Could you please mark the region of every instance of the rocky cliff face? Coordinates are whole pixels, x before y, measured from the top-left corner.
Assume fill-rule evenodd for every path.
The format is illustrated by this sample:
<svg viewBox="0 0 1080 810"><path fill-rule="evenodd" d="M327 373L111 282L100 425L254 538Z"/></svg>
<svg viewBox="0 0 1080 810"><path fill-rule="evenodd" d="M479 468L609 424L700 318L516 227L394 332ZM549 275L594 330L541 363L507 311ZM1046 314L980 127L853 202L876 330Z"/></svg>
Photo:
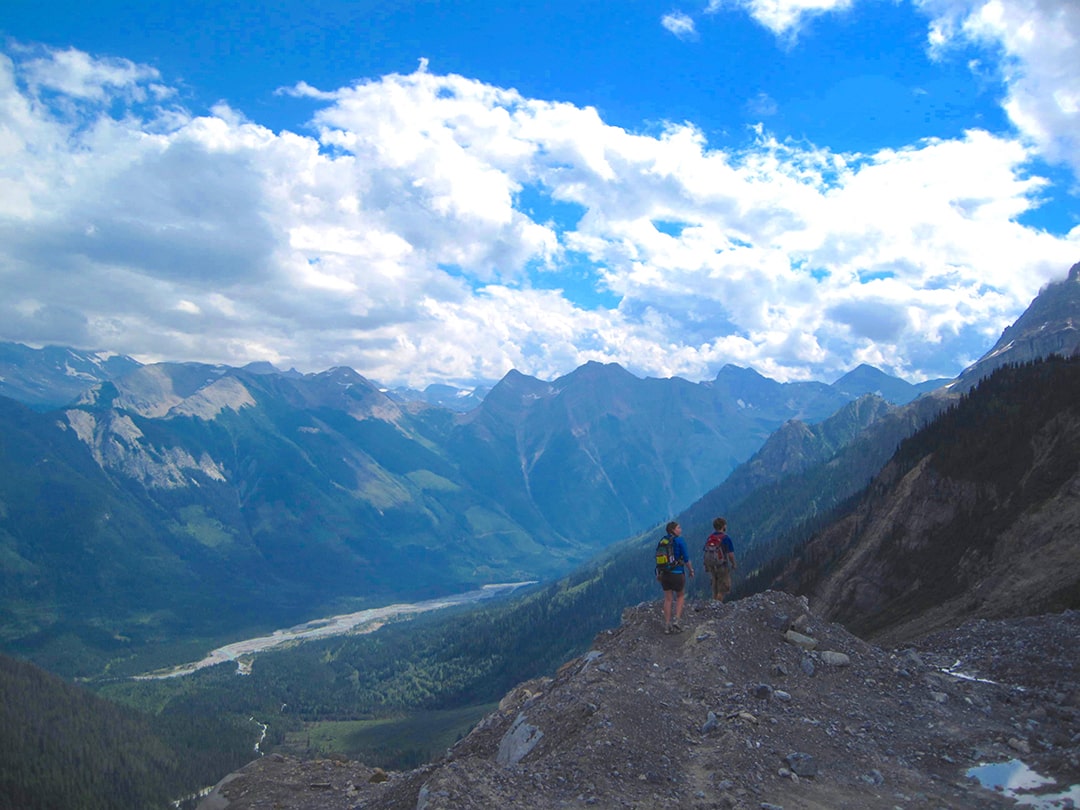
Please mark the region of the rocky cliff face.
<svg viewBox="0 0 1080 810"><path fill-rule="evenodd" d="M522 684L441 760L411 772L388 774L349 761L299 761L271 754L227 778L200 806L200 810L236 810L280 806L299 810L361 808L446 810L578 807L629 808L989 808L1014 806L1011 798L986 790L966 773L974 766L1019 758L1062 788L1080 781L1076 726L1080 718L1080 687L1072 656L1080 639L1080 615L1074 612L1016 621L981 622L895 650L872 646L809 611L806 601L778 592L766 592L731 604L695 603L686 612L684 633L664 635L657 602L628 609L619 628L599 634L588 653L565 664L554 677Z"/></svg>
<svg viewBox="0 0 1080 810"><path fill-rule="evenodd" d="M1067 358L1080 351L1080 321L1077 314L1080 310L1080 263L1076 263L1070 270L1065 280L1047 285L1016 322L1007 328L992 349L965 371L949 388L963 392L996 369L1008 364L1022 363L1056 354Z"/></svg>
<svg viewBox="0 0 1080 810"><path fill-rule="evenodd" d="M877 640L892 643L955 625L970 617L996 618L1037 613L1077 603L1080 593L1077 583L1077 538L1080 525L1080 474L1071 476L1049 499L1014 519L1005 519L979 543L949 542L956 525L983 511L988 500L996 500L1001 494L973 482L943 477L925 460L901 479L889 497L836 524L816 539L815 543L845 547L857 535L851 549L810 592L817 610Z"/></svg>
<svg viewBox="0 0 1080 810"><path fill-rule="evenodd" d="M908 441L878 475L861 501L798 551L774 586L808 595L815 610L866 638L893 643L955 626L968 619L1028 615L1080 606L1080 361L1052 360L1025 368L1003 369L931 426Z"/></svg>

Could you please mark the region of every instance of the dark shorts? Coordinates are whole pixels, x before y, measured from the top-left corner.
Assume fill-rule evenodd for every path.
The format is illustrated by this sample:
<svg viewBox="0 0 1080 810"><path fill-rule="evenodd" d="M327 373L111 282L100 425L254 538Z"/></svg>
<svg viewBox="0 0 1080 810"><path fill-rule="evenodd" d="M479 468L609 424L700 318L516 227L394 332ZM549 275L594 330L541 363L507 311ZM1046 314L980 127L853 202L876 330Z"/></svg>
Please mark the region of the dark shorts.
<svg viewBox="0 0 1080 810"><path fill-rule="evenodd" d="M660 582L664 591L673 591L678 593L683 591L685 584L685 573L662 572L660 578Z"/></svg>

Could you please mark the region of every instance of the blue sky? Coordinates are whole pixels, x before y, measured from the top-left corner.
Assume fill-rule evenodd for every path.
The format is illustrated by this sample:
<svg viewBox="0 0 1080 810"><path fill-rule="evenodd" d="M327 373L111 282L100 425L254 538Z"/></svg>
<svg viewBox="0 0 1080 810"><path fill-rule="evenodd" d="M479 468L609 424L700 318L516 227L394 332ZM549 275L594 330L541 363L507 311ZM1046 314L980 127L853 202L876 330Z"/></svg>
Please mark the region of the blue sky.
<svg viewBox="0 0 1080 810"><path fill-rule="evenodd" d="M550 379L591 360L620 363L638 375L708 379L725 363L749 366L777 379L833 379L863 361L913 380L954 375L985 351L1047 282L1062 278L1080 257L1080 6L1068 0L706 0L694 3L206 2L7 2L0 20L0 339L120 351L144 360L269 361L309 372L344 364L388 385L495 380L511 369Z"/></svg>

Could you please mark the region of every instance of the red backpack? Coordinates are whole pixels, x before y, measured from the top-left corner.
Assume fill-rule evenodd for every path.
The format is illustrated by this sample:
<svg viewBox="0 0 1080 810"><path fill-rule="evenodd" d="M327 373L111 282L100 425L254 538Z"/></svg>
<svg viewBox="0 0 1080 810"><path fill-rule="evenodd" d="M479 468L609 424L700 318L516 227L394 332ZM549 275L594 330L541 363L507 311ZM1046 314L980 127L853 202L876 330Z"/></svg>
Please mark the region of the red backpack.
<svg viewBox="0 0 1080 810"><path fill-rule="evenodd" d="M704 565L706 570L714 570L726 567L727 563L722 542L726 535L719 533L712 533L706 541L704 548Z"/></svg>

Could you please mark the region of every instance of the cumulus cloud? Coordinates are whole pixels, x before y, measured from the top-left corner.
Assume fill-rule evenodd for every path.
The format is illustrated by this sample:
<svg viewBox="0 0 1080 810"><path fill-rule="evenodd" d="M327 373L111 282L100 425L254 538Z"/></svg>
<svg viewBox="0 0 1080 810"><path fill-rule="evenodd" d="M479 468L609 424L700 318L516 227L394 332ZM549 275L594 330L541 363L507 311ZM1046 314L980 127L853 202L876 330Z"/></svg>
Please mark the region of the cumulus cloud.
<svg viewBox="0 0 1080 810"><path fill-rule="evenodd" d="M914 377L952 375L984 350L1047 281L1063 276L1080 243L1020 225L1017 218L1036 204L1046 182L1030 172L1031 145L981 131L862 156L780 141L761 127L745 150L714 150L693 124L672 125L659 134L637 134L606 123L593 108L534 98L468 78L419 69L324 91L300 83L289 92L313 103L312 134L272 131L221 105L205 116L166 106L146 86L161 79L138 65L116 74L82 54L83 78L66 96L56 80L41 92L48 65L14 55L0 63L0 338L117 350L146 359L189 359L238 364L262 359L308 371L344 364L387 384L496 379L511 369L551 378L590 360L615 361L642 375L706 378L730 361L781 379L836 376L861 361ZM570 288L571 270L614 304L584 303ZM101 102L73 117L70 104L85 97ZM581 213L570 219L544 213L543 205Z"/></svg>
<svg viewBox="0 0 1080 810"><path fill-rule="evenodd" d="M1080 175L1080 69L1080 4L1071 0L910 0L930 18L927 41L930 52L938 57L953 48L972 45L986 50L985 58L970 59L971 70L989 81L1000 79L1005 87L1004 109L1017 130L1035 145L1048 160L1067 164L1074 174ZM711 15L723 10L740 9L783 41L793 43L808 20L824 14L846 11L855 5L855 0L709 0L704 12ZM765 117L776 112L772 100L764 95L747 103L747 108L756 116ZM678 13L678 21L664 25L677 34L676 25L696 35L693 18Z"/></svg>
<svg viewBox="0 0 1080 810"><path fill-rule="evenodd" d="M709 0L706 13L715 13L725 8L741 8L760 24L779 37L790 40L796 38L804 22L812 17L832 12L844 11L852 6L852 0Z"/></svg>
<svg viewBox="0 0 1080 810"><path fill-rule="evenodd" d="M963 43L987 46L1004 53L1000 68L1007 93L1004 107L1012 123L1050 159L1067 163L1076 174L1080 174L1080 62L1080 5L1070 0L916 0L917 5L932 17L928 42L933 52L941 52Z"/></svg>
<svg viewBox="0 0 1080 810"><path fill-rule="evenodd" d="M94 58L74 48L64 50L52 51L26 61L24 68L27 82L36 89L47 88L58 92L71 99L102 101L114 95L127 95L140 101L150 98L165 98L173 92L158 81L160 77L156 69L119 58Z"/></svg>

